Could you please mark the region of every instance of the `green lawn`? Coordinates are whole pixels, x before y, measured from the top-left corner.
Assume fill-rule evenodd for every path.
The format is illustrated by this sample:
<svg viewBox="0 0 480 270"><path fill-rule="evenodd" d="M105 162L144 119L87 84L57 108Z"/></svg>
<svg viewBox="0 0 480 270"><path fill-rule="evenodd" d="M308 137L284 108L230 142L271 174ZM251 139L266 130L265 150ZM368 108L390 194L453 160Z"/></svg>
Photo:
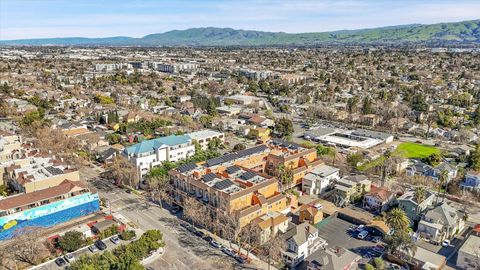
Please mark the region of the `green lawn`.
<svg viewBox="0 0 480 270"><path fill-rule="evenodd" d="M439 153L440 151L437 147L430 146L414 143L406 142L400 144L397 148L392 154L397 156L401 156L405 158L415 158L419 159L427 157L435 153ZM377 166L381 165L384 161L385 157L381 156L373 161L366 162L356 168L361 171L365 171Z"/></svg>
<svg viewBox="0 0 480 270"><path fill-rule="evenodd" d="M402 155L406 158L424 158L429 156L435 153L439 153L441 151L437 148L432 146L430 146L414 143L406 142L400 144L395 151L396 152L400 153Z"/></svg>

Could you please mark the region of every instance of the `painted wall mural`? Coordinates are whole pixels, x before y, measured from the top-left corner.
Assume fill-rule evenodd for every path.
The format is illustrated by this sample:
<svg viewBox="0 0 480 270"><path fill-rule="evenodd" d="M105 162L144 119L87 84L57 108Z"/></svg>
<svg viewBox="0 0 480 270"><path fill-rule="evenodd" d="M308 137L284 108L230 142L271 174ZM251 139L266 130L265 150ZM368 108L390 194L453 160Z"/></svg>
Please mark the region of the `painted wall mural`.
<svg viewBox="0 0 480 270"><path fill-rule="evenodd" d="M0 240L5 240L11 238L22 229L28 227L49 227L61 223L66 222L72 219L90 214L99 211L99 199L98 194L85 193L85 194L80 195L63 200L44 205L6 216L0 218Z"/></svg>

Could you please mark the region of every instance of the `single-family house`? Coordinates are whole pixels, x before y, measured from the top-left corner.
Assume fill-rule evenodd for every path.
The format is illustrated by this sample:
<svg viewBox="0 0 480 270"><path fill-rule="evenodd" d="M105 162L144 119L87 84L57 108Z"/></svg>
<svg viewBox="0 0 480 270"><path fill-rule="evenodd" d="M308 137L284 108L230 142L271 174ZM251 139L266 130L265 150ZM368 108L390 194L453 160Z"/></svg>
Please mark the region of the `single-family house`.
<svg viewBox="0 0 480 270"><path fill-rule="evenodd" d="M463 215L459 214L457 210L456 210L446 203L443 203L428 210L419 222L417 232L419 234L424 238L438 242L440 242L447 239L451 239L454 235L462 231L464 227Z"/></svg>
<svg viewBox="0 0 480 270"><path fill-rule="evenodd" d="M294 225L293 223L289 223L289 227L288 231L284 234L287 244L287 250L283 253L283 257L286 264L291 267L298 265L300 263L311 254L317 250L327 245L327 241L319 237L318 233L318 229L308 223L302 223L298 225Z"/></svg>

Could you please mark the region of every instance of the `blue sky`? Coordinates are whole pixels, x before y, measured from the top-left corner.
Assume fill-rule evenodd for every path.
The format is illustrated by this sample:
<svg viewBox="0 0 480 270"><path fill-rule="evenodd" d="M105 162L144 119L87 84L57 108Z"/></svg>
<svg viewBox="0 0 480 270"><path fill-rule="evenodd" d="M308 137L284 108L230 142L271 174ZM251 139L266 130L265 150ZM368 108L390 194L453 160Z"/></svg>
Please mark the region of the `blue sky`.
<svg viewBox="0 0 480 270"><path fill-rule="evenodd" d="M276 31L295 33L302 32L318 32L335 30L368 28L403 24L448 22L475 19L480 19L480 0L458 0L454 1L440 0L300 0L222 0L127 0L0 0L0 39L42 38L49 37L91 37L124 36L141 37L148 34L165 32L169 30L211 26L253 30Z"/></svg>

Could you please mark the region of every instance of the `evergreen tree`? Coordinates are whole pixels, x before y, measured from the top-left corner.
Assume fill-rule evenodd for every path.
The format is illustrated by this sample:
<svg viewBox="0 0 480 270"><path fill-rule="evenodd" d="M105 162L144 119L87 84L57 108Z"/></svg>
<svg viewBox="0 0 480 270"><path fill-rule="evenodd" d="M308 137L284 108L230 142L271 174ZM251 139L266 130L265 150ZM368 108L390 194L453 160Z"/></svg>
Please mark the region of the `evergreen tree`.
<svg viewBox="0 0 480 270"><path fill-rule="evenodd" d="M373 113L373 107L371 99L369 97L365 97L363 101L362 112L364 114L369 114Z"/></svg>

